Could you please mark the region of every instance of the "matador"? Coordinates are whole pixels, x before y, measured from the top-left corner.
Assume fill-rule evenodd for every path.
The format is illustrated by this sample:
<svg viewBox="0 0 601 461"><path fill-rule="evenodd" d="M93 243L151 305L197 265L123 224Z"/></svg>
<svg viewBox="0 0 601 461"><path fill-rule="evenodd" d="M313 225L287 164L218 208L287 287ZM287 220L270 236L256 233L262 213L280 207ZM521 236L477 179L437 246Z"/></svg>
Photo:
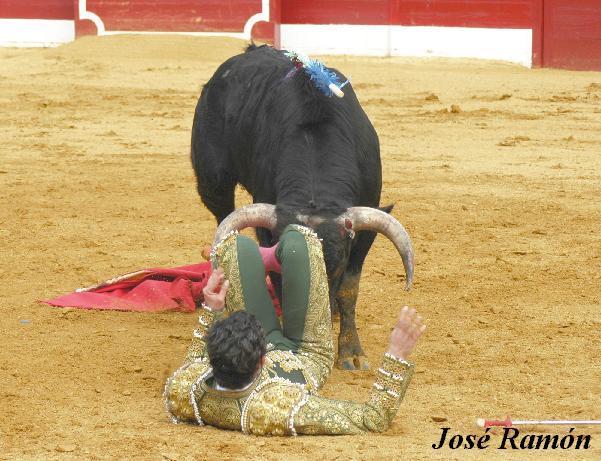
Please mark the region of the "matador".
<svg viewBox="0 0 601 461"><path fill-rule="evenodd" d="M414 365L406 360L426 327L415 310L404 307L392 332L389 349L384 355L366 403L358 403L321 397L319 393L332 369L334 357L327 278L320 240L311 229L298 225L288 225L271 254L271 266L278 266L282 279L282 319L277 318L265 281L265 256L254 241L235 232L229 234L213 247L211 257L214 270L204 291L205 301L200 311L198 328L193 332L193 338L183 365L167 381L164 394L166 409L174 421L209 425L256 435L337 434L354 434L385 431L396 414L412 376Z"/></svg>

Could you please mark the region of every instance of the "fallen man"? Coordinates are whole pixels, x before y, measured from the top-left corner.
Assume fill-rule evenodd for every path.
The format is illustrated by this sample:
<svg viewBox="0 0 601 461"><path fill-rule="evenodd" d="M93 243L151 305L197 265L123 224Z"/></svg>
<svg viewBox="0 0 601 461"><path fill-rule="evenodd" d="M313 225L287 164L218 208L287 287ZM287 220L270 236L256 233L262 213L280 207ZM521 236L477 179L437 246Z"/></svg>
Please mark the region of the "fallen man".
<svg viewBox="0 0 601 461"><path fill-rule="evenodd" d="M282 325L275 314L265 282L263 260L255 242L236 233L228 234L212 251L212 263L215 268L204 290L205 302L185 362L167 382L165 389L165 406L175 422L194 422L257 435L336 434L356 434L369 431L378 432L385 431L396 414L413 373L413 364L406 361L425 328L415 310L404 307L392 333L388 351L384 356L367 402L362 404L325 398L316 395L330 374L334 359L327 277L320 242L310 229L297 225L289 225L274 250L282 274Z"/></svg>

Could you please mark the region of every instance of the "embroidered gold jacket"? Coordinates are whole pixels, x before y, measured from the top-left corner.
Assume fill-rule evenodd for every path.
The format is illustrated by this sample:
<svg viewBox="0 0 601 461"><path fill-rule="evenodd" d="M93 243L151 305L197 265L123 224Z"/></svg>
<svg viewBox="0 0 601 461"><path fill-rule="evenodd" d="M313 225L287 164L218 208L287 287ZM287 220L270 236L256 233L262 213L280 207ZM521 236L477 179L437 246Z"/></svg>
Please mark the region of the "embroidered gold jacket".
<svg viewBox="0 0 601 461"><path fill-rule="evenodd" d="M166 408L174 422L195 422L258 435L335 434L356 434L368 431L379 432L386 430L396 413L405 393L413 372L413 365L386 354L379 369L368 400L362 404L325 398L317 395L329 372L322 364L309 354L277 350L267 350L265 363L260 374L248 389L241 391L218 391L213 388L212 372L206 351L205 335L210 325L222 315L204 309L200 315L198 328L195 332L185 363L167 382L164 395Z"/></svg>

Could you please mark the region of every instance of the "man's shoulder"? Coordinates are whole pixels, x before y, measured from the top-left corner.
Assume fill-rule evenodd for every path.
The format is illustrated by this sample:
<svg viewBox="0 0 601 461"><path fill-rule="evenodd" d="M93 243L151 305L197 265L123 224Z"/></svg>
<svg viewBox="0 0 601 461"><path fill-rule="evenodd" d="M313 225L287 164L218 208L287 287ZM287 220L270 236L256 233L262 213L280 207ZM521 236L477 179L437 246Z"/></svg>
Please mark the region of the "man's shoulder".
<svg viewBox="0 0 601 461"><path fill-rule="evenodd" d="M210 375L212 370L209 361L203 358L199 358L180 367L168 380L165 387L164 396L164 401L167 411L175 421L191 421L197 419L196 411L191 396L191 391L195 396L198 391L198 384Z"/></svg>
<svg viewBox="0 0 601 461"><path fill-rule="evenodd" d="M256 434L289 435L294 431L290 428L291 420L297 408L303 405L309 396L309 392L305 384L297 383L279 376L262 378L244 403L241 418L241 424L243 432Z"/></svg>

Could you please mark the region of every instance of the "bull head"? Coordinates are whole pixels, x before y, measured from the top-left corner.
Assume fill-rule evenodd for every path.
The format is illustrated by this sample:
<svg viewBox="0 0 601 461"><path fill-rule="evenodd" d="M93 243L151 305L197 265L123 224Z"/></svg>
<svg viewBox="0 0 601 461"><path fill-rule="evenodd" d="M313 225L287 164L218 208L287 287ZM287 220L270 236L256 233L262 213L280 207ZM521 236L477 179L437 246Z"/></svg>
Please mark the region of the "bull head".
<svg viewBox="0 0 601 461"><path fill-rule="evenodd" d="M406 275L406 290L411 289L414 269L414 254L410 238L404 227L394 218L387 213L378 209L369 207L350 207L335 220L341 228L350 238L354 237L354 233L358 231L374 231L384 235L393 242L402 259ZM232 231L239 231L248 227L261 227L273 231L276 227L277 223L276 206L271 204L257 203L237 209L221 222L216 231L213 247ZM311 227L317 224L314 217L299 216L300 221Z"/></svg>

